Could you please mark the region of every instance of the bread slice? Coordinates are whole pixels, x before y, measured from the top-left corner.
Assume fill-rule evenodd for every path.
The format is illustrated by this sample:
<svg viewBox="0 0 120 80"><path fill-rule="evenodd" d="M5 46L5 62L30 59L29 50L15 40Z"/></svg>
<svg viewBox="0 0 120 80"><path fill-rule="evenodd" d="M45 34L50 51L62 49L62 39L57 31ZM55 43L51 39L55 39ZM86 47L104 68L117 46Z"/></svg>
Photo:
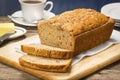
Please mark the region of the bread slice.
<svg viewBox="0 0 120 80"><path fill-rule="evenodd" d="M73 51L68 50L59 48L57 48L45 45L37 44L23 44L25 45L21 45L21 50L29 55L39 56L53 58L59 58L62 59L60 58L65 59L73 57L72 56Z"/></svg>
<svg viewBox="0 0 120 80"><path fill-rule="evenodd" d="M29 55L24 55L20 57L19 60L20 65L34 69L47 71L54 72L67 72L69 70L71 63L72 59L60 59L48 58L35 56Z"/></svg>

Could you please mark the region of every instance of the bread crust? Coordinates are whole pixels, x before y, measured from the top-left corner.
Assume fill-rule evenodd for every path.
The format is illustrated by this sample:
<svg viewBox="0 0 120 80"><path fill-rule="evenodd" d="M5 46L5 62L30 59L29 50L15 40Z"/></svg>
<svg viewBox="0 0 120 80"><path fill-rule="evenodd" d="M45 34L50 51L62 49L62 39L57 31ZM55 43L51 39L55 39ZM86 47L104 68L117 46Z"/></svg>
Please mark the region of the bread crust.
<svg viewBox="0 0 120 80"><path fill-rule="evenodd" d="M77 9L69 11L64 12L59 15L56 16L52 18L41 22L37 24L39 30L41 26L50 23L48 24L56 25L60 25L62 29L68 31L73 35L75 36L88 31L93 29L99 27L107 22L108 22L109 18L110 17L107 17L103 14L99 12L95 11L97 10L90 9L80 8L82 9Z"/></svg>
<svg viewBox="0 0 120 80"><path fill-rule="evenodd" d="M32 68L33 69L46 71L51 72L62 72L63 73L69 71L69 70L71 63L72 59L68 59L66 63L67 64L61 64L57 63L59 64L55 63L58 65L54 65L53 63L53 66L51 62L51 65L47 64L42 64L45 62L41 63L37 64L38 63L33 63L37 60L31 61L33 60L29 61L26 59L29 59L25 57L30 55L24 55L20 57L19 60L20 65L24 67ZM58 60L61 61L61 59ZM31 56L30 58L32 58ZM56 58L56 60L57 60L57 59Z"/></svg>
<svg viewBox="0 0 120 80"><path fill-rule="evenodd" d="M108 22L107 22L103 25L99 27L86 32L81 34L74 37L74 44L75 44L73 48L73 49L75 52L74 57L76 54L80 54L80 53L90 49L94 47L99 45L100 44L105 42L109 40L112 32L114 28L114 23L115 23L113 19L109 18Z"/></svg>

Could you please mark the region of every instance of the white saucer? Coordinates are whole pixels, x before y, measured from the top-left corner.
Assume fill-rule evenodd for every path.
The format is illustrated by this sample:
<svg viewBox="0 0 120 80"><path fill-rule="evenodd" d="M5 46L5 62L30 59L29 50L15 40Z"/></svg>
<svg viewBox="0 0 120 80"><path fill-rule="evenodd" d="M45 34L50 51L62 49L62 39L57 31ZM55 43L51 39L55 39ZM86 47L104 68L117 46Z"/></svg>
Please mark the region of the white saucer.
<svg viewBox="0 0 120 80"><path fill-rule="evenodd" d="M101 9L101 13L105 14L105 15L117 20L118 21L120 22L120 2L116 3L112 3L104 5Z"/></svg>
<svg viewBox="0 0 120 80"><path fill-rule="evenodd" d="M13 39L19 37L23 35L27 32L26 29L19 27L15 27L15 33L8 38L9 39Z"/></svg>
<svg viewBox="0 0 120 80"><path fill-rule="evenodd" d="M22 11L21 10L19 11L14 12L11 16L18 17L16 18L11 17L11 19L12 21L21 25L28 26L36 26L36 24L30 23L25 22L23 18ZM48 19L54 16L55 16L55 14L51 12L45 11L44 12L44 17L42 18L47 19Z"/></svg>

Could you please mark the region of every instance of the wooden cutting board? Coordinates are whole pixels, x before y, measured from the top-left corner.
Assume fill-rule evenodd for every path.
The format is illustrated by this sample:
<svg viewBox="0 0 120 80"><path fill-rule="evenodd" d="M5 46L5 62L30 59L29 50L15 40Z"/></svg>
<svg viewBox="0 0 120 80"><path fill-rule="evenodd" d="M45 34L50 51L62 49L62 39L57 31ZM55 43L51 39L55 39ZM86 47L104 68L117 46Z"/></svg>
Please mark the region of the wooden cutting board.
<svg viewBox="0 0 120 80"><path fill-rule="evenodd" d="M42 79L49 80L74 80L82 78L102 68L118 60L120 60L120 44L118 44L114 45L107 49L101 52L100 53L90 57L87 57L82 60L76 64L72 66L70 72L66 73L56 73L41 71L31 69L23 67L19 65L19 57L23 55L23 54L16 52L15 53L15 49L14 49L16 45L19 45L26 42L36 38L39 36L33 36L28 38L27 38L18 42L13 43L9 45L3 46L5 47L0 48L0 62L4 63L21 70L29 73L33 75Z"/></svg>

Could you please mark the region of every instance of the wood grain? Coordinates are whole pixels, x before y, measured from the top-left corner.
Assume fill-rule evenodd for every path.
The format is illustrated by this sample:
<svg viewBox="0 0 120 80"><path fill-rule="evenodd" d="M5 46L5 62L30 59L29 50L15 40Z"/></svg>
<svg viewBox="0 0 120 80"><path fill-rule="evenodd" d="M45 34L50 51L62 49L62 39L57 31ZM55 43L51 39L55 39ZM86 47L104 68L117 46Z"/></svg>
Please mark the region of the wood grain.
<svg viewBox="0 0 120 80"><path fill-rule="evenodd" d="M8 45L5 46L1 48L0 57L0 61L4 63L14 67L18 69L22 70L31 74L38 77L47 80L45 79L50 80L61 80L59 79L66 80L72 80L70 79L74 80L82 78L102 68L120 59L120 44L114 45L112 46L108 49L103 51L96 55L89 57L86 58L76 64L71 67L71 71L67 73L54 73L42 71L35 70L23 67L19 65L19 60L18 62L19 57L23 55L23 54L15 52L14 46L19 45L27 42L31 40L33 40L39 36L37 35L34 36L30 37L15 43ZM9 51L6 51L7 50Z"/></svg>

